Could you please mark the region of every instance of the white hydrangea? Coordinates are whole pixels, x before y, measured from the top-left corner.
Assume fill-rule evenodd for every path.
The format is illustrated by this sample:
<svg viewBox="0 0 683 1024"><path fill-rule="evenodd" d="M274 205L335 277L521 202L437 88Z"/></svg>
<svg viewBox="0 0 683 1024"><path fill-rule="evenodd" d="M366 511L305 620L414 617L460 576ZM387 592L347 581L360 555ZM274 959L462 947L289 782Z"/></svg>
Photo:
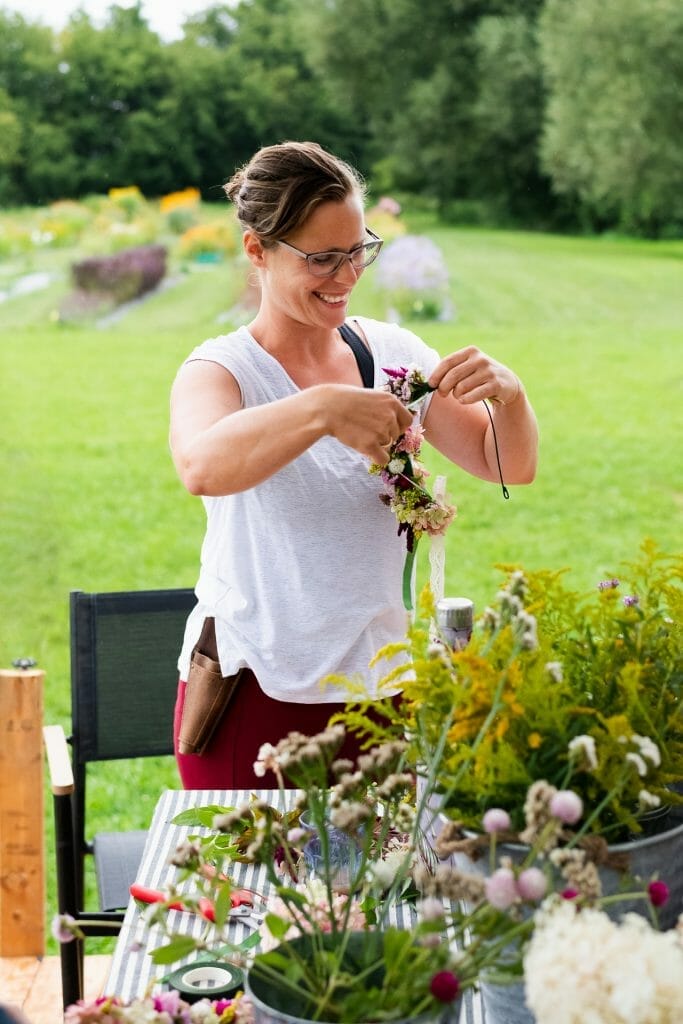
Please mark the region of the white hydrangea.
<svg viewBox="0 0 683 1024"><path fill-rule="evenodd" d="M526 1000L538 1024L679 1024L683 1019L683 938L677 930L658 932L652 929L646 919L629 913L618 924L601 911L584 908L578 914L572 902L551 900L539 915L536 929L525 958Z"/></svg>

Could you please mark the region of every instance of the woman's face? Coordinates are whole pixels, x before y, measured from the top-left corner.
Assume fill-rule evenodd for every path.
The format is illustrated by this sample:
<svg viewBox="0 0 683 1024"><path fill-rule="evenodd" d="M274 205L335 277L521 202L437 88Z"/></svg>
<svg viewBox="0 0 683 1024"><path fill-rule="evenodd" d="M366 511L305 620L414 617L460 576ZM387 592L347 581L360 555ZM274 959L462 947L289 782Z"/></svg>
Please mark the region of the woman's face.
<svg viewBox="0 0 683 1024"><path fill-rule="evenodd" d="M300 323L332 330L344 322L351 292L363 270L354 269L349 260L344 260L334 274L321 277L310 273L305 259L284 245L278 244L262 252L261 277L264 300L279 312ZM326 202L317 207L303 226L286 239L287 243L306 254L330 251L349 252L367 240L362 201L358 195L352 194L342 201Z"/></svg>

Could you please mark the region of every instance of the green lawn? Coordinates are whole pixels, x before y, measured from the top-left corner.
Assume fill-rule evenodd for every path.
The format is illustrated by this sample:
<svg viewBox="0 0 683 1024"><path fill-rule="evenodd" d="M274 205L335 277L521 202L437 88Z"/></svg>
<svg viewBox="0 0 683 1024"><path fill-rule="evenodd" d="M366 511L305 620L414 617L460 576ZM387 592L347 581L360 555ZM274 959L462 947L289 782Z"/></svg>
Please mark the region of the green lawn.
<svg viewBox="0 0 683 1024"><path fill-rule="evenodd" d="M514 488L507 503L498 488L448 468L448 489L460 512L447 539L447 594L469 594L481 610L501 578L495 563L570 568L576 587L588 587L618 569L648 535L669 552L680 548L683 494L681 369L683 346L683 244L446 228L421 219L412 229L429 234L443 249L452 274L452 297L459 313L453 324L410 324L443 353L474 342L516 369L524 380L541 424L541 458L537 481L529 488ZM59 278L46 291L0 303L0 467L2 474L0 557L3 573L0 625L0 665L20 656L34 656L46 673L46 721L68 723L68 592L74 588L95 590L194 585L203 526L201 502L185 494L174 473L167 447L167 397L176 368L194 344L227 328L217 318L235 303L243 271L226 264L189 271L175 287L146 301L110 328L64 326L50 319L67 285ZM179 784L172 764L103 772L93 794L99 805L100 825L146 824L160 788ZM385 312L370 269L357 288L354 310L382 318ZM53 272L65 274L70 254L51 255ZM420 552L420 582L427 580L427 541ZM47 813L48 864L52 868L50 800ZM445 471L442 460L429 452L427 460L434 472ZM52 914L54 883L50 873L48 908ZM13 269L0 263L5 278Z"/></svg>

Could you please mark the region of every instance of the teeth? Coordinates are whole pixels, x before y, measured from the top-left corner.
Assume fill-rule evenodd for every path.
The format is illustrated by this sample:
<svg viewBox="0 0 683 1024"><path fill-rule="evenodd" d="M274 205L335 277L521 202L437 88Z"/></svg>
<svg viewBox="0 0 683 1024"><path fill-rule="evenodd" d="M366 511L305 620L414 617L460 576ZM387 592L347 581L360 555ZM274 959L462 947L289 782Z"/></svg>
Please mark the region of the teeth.
<svg viewBox="0 0 683 1024"><path fill-rule="evenodd" d="M319 292L315 294L324 301L330 303L335 303L344 301L345 296L333 295L327 295Z"/></svg>

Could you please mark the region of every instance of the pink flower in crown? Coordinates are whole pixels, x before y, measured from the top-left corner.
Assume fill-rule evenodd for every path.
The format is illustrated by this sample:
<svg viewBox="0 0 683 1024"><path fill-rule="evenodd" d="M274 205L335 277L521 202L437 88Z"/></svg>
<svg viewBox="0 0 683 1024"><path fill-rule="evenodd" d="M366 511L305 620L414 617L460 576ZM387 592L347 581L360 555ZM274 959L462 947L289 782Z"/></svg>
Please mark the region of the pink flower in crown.
<svg viewBox="0 0 683 1024"><path fill-rule="evenodd" d="M65 1024L114 1024L121 1019L121 1014L116 1010L124 1005L117 997L100 997L93 1001L82 1000L66 1008L64 1016Z"/></svg>
<svg viewBox="0 0 683 1024"><path fill-rule="evenodd" d="M394 450L398 452L404 452L415 455L419 453L424 435L424 429L421 424L416 422L408 428L401 438L396 443Z"/></svg>
<svg viewBox="0 0 683 1024"><path fill-rule="evenodd" d="M176 1017L181 1009L181 998L179 992L175 990L162 993L153 997L153 1005L155 1010L159 1013L168 1013L172 1018Z"/></svg>

